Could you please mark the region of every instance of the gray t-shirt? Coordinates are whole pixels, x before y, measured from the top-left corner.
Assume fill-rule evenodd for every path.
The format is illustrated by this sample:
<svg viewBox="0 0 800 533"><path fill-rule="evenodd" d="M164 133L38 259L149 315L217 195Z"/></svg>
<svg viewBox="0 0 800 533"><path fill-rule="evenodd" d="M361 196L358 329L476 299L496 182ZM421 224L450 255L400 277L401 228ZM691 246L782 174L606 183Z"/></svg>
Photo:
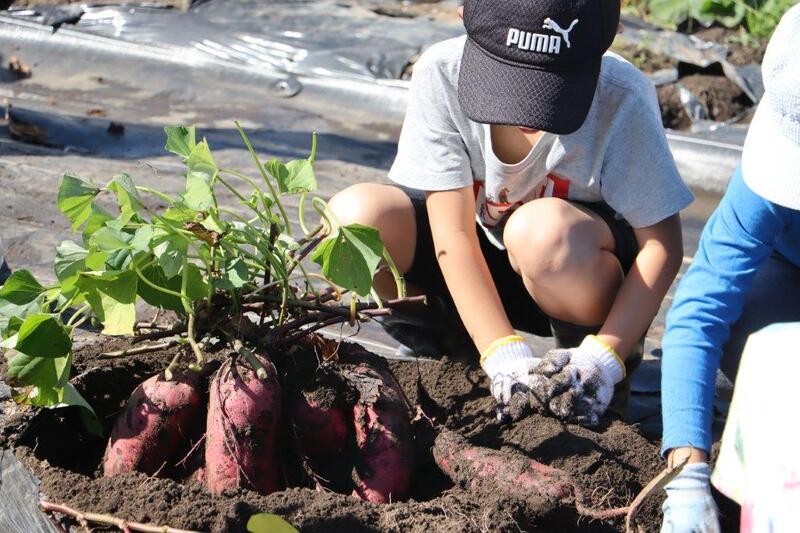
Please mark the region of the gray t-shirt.
<svg viewBox="0 0 800 533"><path fill-rule="evenodd" d="M457 94L458 73L466 36L461 36L432 45L415 64L407 110L398 146L398 154L388 175L392 181L413 188L429 191L450 190L472 185L476 194L477 220L497 246L502 248L502 229L506 218L521 204L545 196L588 202L605 202L634 228L650 226L680 211L694 200L677 171L662 128L656 96L652 83L632 65L613 53L605 53L593 102L587 118L579 130L569 135L544 134L526 157L516 164L505 164L496 157L492 146L489 126L470 120L461 109Z"/></svg>

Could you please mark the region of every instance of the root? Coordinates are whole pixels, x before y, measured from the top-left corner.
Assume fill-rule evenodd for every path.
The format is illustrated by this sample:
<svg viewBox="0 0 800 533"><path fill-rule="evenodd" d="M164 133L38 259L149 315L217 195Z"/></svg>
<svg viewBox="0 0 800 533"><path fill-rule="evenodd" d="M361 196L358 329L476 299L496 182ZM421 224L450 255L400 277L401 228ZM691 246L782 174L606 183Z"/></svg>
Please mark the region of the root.
<svg viewBox="0 0 800 533"><path fill-rule="evenodd" d="M644 487L634 499L630 506L626 518L626 533L636 533L634 528L636 515L643 504L649 496L660 491L664 486L675 478L682 470L684 466L688 463L689 455L680 463L671 467L667 467L661 472Z"/></svg>
<svg viewBox="0 0 800 533"><path fill-rule="evenodd" d="M104 352L99 355L100 358L114 358L153 352L169 348L175 346L180 342L176 339L174 339L169 341L165 342L142 346L135 348L129 348L112 352Z"/></svg>
<svg viewBox="0 0 800 533"><path fill-rule="evenodd" d="M40 501L39 505L42 510L47 513L57 513L74 518L81 526L88 530L88 523L91 522L115 527L122 531L135 531L147 533L199 533L194 531L150 524L145 524L129 521L109 515L100 514L80 511L63 504L58 504L44 501Z"/></svg>

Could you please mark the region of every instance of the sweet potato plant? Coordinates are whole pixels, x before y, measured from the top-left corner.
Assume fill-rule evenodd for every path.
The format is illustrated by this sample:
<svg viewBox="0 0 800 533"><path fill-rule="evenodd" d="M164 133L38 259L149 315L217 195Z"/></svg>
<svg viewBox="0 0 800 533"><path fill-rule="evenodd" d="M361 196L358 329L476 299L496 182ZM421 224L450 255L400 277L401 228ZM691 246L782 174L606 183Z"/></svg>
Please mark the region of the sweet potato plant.
<svg viewBox="0 0 800 533"><path fill-rule="evenodd" d="M285 486L286 480L278 451L283 418L292 418L298 439L307 428L298 408L299 392L284 400L271 349L283 349L327 324L368 319L389 312L372 288L372 278L380 267L393 271L400 297L404 297L404 284L375 229L358 224L340 226L321 198L310 200L322 222L309 230L303 217L303 204L317 186L313 166L317 149L314 136L309 158L285 162L261 159L243 129L236 125L259 173L254 177L217 165L206 139L198 142L194 127L166 127L166 149L179 157L185 166L185 192L177 197L135 183L127 173L115 176L103 187L68 174L61 179L57 204L81 239L63 242L56 248L54 284L41 284L27 270L15 271L0 290L0 336L8 361L6 378L17 402L39 407L80 406L91 429L100 430L90 405L69 382L74 329L91 319L107 335L138 335L151 340L170 338L182 347L162 372L139 385L111 431L104 463L106 476L135 470L161 476L185 454L190 435L197 434L198 416L206 404L208 416L199 434L205 434L205 463L196 475L212 493L240 486L268 494ZM408 412L393 395L397 385L389 376L385 391L371 400L363 397L333 411L351 415L340 417L335 450L308 450L308 460L360 446L369 452L357 468L363 498L375 501L403 498L411 471L410 444L397 438L410 438ZM142 334L137 327L136 302L176 312L180 321L168 330ZM282 198L300 194L299 234L294 230ZM102 195L116 198L116 209L110 213L97 201ZM302 262L307 257L320 265L322 275L309 273ZM222 190L242 206L234 210L220 203ZM380 413L393 413L385 435L380 435ZM374 471L384 456L390 458L392 473ZM217 366L212 368L206 352L213 344ZM379 370L361 370L374 374L374 382L385 381ZM336 303L349 291L350 305Z"/></svg>

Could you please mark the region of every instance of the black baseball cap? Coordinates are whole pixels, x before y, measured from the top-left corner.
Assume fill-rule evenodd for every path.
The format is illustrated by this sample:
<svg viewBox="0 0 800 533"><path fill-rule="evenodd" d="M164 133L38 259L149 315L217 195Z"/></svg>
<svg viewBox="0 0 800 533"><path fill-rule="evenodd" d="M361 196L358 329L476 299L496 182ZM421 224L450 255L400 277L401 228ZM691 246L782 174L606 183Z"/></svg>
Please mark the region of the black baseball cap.
<svg viewBox="0 0 800 533"><path fill-rule="evenodd" d="M620 0L466 0L464 4L464 20L467 38L461 62L458 85L459 100L468 117L477 122L523 126L558 134L569 134L580 128L589 112L598 80L602 56L615 38L620 16Z"/></svg>

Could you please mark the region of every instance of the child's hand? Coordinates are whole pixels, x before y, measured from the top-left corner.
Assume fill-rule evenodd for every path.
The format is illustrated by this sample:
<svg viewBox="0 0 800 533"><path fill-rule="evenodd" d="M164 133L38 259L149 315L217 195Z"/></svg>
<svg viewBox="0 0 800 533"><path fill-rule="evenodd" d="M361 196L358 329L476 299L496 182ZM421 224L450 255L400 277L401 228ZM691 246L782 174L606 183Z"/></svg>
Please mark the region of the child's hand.
<svg viewBox="0 0 800 533"><path fill-rule="evenodd" d="M664 487L667 494L667 498L662 507L664 515L661 532L668 533L687 531L702 533L720 533L720 527L718 517L718 510L710 490L710 479L711 469L707 463L695 463L686 465L676 478L671 481Z"/></svg>
<svg viewBox="0 0 800 533"><path fill-rule="evenodd" d="M520 336L509 336L495 341L483 353L481 357L481 365L491 381L491 392L500 405L506 405L515 393L528 393L532 373L541 359L534 357L531 350Z"/></svg>
<svg viewBox="0 0 800 533"><path fill-rule="evenodd" d="M586 337L579 347L570 349L552 350L547 353L531 377L529 386L531 390L530 399L531 403L536 404L560 418L585 425L596 425L610 403L615 385L625 378L625 369L621 360L614 350L591 334Z"/></svg>

